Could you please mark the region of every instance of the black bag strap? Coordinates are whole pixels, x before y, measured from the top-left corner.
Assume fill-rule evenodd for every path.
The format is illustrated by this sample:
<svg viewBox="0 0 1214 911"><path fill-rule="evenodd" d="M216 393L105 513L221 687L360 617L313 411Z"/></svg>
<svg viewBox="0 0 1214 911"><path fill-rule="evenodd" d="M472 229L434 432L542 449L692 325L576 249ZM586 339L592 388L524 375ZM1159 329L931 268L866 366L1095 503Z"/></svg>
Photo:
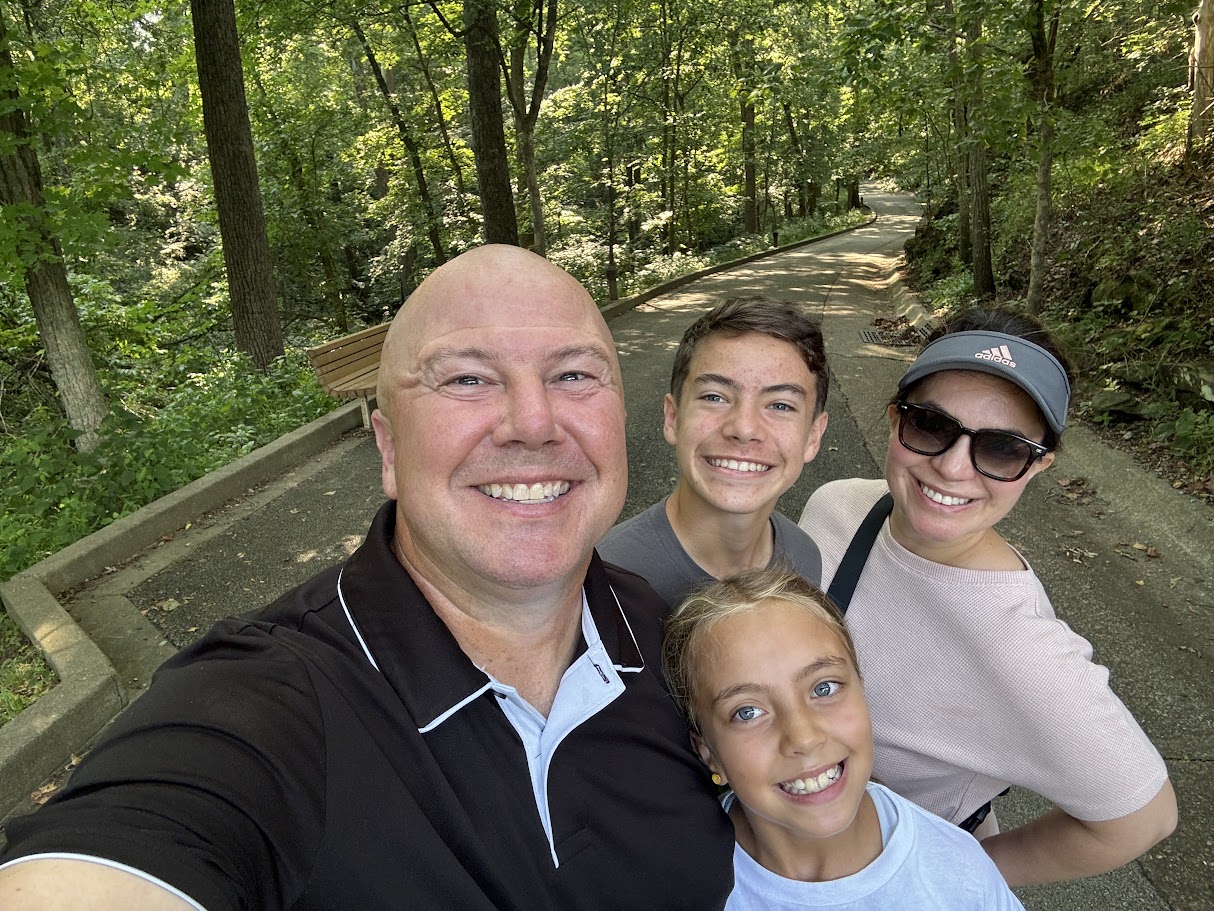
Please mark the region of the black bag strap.
<svg viewBox="0 0 1214 911"><path fill-rule="evenodd" d="M827 593L838 607L841 613L845 614L876 538L883 523L892 512L893 500L892 494L888 492L876 502L862 522L848 546Z"/></svg>

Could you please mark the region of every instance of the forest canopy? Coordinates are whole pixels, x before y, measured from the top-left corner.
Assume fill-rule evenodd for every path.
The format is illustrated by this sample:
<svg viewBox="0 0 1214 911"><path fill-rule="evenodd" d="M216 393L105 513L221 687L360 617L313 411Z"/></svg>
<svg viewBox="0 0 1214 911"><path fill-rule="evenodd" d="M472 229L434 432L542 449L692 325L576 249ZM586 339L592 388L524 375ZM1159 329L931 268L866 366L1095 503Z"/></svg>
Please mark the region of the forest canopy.
<svg viewBox="0 0 1214 911"><path fill-rule="evenodd" d="M604 303L699 266L811 234L859 202L860 180L884 177L920 194L931 216L911 250L913 273L941 307L991 296L1063 326L1097 390L1141 399L1141 389L1160 390L1150 431L1173 445L1206 452L1206 472L1214 435L1203 371L1214 356L1214 198L1210 191L1211 3L975 0L804 2L478 0L386 3L231 0L0 0L0 480L6 515L0 577L329 408L301 353L309 345L385 320L432 267L485 239L523 243L575 273Z"/></svg>

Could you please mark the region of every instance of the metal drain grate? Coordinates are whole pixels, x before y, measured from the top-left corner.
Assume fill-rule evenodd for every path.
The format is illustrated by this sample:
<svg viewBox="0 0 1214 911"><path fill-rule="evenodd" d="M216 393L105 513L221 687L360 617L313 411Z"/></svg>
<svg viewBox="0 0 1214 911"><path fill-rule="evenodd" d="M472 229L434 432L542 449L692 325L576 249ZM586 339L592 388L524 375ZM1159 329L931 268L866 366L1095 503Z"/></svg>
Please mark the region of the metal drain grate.
<svg viewBox="0 0 1214 911"><path fill-rule="evenodd" d="M869 329L861 330L860 335L863 342L888 347L918 347L928 338L926 333L914 327L906 326L898 330L893 331L887 330Z"/></svg>

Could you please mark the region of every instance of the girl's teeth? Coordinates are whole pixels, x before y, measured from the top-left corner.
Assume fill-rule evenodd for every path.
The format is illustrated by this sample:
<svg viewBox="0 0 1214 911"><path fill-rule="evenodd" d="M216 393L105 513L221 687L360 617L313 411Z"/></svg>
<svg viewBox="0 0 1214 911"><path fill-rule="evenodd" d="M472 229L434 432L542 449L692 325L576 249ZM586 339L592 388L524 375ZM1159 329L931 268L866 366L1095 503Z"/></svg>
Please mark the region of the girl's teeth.
<svg viewBox="0 0 1214 911"><path fill-rule="evenodd" d="M779 784L781 788L788 793L796 795L802 795L821 791L838 780L842 772L842 763L825 771L815 778L797 779Z"/></svg>

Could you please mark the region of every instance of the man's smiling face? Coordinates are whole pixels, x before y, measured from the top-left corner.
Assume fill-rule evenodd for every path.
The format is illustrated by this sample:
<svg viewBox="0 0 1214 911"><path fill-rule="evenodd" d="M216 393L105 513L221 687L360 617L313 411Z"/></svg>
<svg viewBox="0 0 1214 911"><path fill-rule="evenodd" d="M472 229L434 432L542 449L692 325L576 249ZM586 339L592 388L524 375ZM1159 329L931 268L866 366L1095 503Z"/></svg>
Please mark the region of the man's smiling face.
<svg viewBox="0 0 1214 911"><path fill-rule="evenodd" d="M618 516L627 488L623 397L615 349L604 322L586 292L569 276L535 255L513 248L480 248L441 274L437 273L410 299L390 348L391 388L375 421L385 493L397 501L396 549L403 562L431 581L445 579L466 591L507 590L579 583L593 546Z"/></svg>
<svg viewBox="0 0 1214 911"><path fill-rule="evenodd" d="M816 380L794 344L755 332L738 336L714 335L702 340L694 355L678 402L668 393L664 403L664 432L666 440L676 448L680 488L716 510L738 515L773 509L778 498L797 481L804 465L816 455L828 419L825 413L815 415Z"/></svg>

